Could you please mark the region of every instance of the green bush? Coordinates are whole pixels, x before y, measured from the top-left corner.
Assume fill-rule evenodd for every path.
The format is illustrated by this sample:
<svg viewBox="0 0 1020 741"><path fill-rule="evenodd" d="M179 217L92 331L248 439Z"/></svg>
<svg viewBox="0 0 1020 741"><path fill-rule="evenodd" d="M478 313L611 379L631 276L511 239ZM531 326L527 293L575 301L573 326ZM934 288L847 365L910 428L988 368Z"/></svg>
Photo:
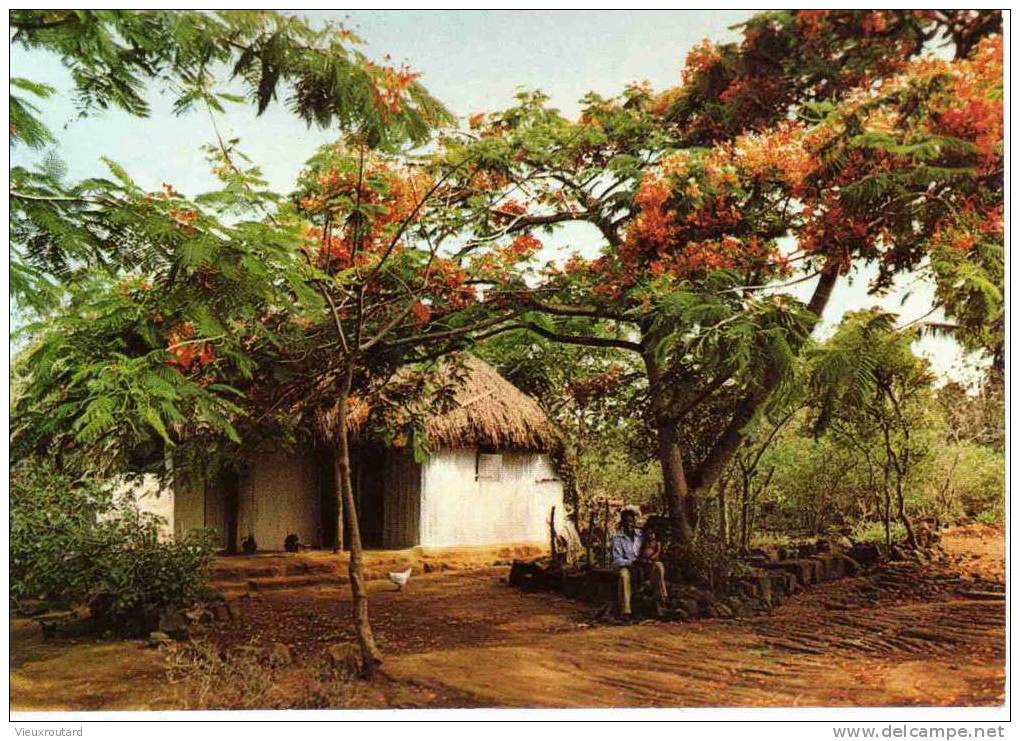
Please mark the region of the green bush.
<svg viewBox="0 0 1020 741"><path fill-rule="evenodd" d="M959 501L965 516L972 518L987 510L1002 512L1004 507L1005 483L1005 462L1003 454L988 447L971 444L958 445L959 456L958 463L952 474L952 487Z"/></svg>
<svg viewBox="0 0 1020 741"><path fill-rule="evenodd" d="M858 524L851 533L850 538L855 542L886 542L885 524L880 521L865 521ZM906 530L902 523L894 520L890 524L890 533L892 542L903 541L906 537Z"/></svg>
<svg viewBox="0 0 1020 741"><path fill-rule="evenodd" d="M1004 513L1001 509L992 508L984 510L975 517L976 522L987 525L999 525L1003 523Z"/></svg>
<svg viewBox="0 0 1020 741"><path fill-rule="evenodd" d="M116 497L107 485L88 478L73 478L40 461L23 461L10 470L10 600L15 607L37 599L56 609L88 604L107 626L122 633L142 633L162 609L192 604L201 594L211 570L213 552L210 541L203 533L179 539L160 539L158 517L140 512L129 497Z"/></svg>

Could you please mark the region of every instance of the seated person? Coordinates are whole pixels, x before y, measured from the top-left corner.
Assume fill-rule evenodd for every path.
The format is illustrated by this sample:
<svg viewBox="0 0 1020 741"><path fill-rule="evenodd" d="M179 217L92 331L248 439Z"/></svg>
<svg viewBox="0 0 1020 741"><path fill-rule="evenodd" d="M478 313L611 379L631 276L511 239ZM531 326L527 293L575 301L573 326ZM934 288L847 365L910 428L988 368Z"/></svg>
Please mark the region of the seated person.
<svg viewBox="0 0 1020 741"><path fill-rule="evenodd" d="M650 531L647 543L643 541L641 531L636 528L636 513L631 509L623 509L620 518L620 530L611 538L610 549L613 568L618 569L619 576L618 599L619 613L624 617L631 616L631 589L633 581L646 580L650 582L660 602L665 602L668 596L666 591L664 566L659 559L661 548L654 535Z"/></svg>

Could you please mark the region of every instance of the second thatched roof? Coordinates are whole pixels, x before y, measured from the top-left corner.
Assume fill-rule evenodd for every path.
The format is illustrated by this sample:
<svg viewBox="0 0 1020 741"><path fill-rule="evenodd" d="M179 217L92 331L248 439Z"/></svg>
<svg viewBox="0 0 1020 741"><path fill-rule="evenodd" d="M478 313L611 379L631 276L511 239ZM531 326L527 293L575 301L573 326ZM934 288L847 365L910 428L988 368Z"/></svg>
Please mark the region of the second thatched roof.
<svg viewBox="0 0 1020 741"><path fill-rule="evenodd" d="M447 390L451 397L444 410L426 416L424 427L429 448L485 448L507 450L556 452L562 448L561 436L536 400L519 389L499 374L491 365L472 355L459 354L442 363L433 375ZM363 420L372 412L352 410L348 426L355 440L363 436ZM323 433L335 429L336 409L330 408L320 415L317 425ZM398 411L396 419L388 419L383 423L398 427L407 420ZM423 401L420 406L427 407L428 401Z"/></svg>

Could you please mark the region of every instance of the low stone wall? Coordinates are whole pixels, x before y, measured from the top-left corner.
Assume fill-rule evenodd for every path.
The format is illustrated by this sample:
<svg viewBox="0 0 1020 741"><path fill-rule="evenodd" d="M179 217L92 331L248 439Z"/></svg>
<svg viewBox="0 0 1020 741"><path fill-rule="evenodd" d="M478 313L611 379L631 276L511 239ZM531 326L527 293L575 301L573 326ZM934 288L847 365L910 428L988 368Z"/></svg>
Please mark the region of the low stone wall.
<svg viewBox="0 0 1020 741"><path fill-rule="evenodd" d="M720 589L712 590L701 585L672 582L668 583L669 599L667 606L657 605L655 599L639 590L633 597L634 613L674 620L747 617L769 611L790 596L812 585L859 574L882 561L887 556L881 547L873 544L859 544L845 552L835 551L825 540L798 548L754 551L744 561L745 571ZM530 591L539 590L552 591L599 606L597 617L610 615L616 603L618 576L616 570L604 568L576 569L548 567L535 561L515 560L507 581L511 586Z"/></svg>

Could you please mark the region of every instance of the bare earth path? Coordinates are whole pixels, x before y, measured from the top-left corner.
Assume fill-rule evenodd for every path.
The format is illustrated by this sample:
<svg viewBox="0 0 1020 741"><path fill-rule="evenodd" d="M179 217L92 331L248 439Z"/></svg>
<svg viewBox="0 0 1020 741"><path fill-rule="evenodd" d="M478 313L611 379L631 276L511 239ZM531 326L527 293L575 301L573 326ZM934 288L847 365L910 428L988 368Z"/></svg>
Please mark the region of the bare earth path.
<svg viewBox="0 0 1020 741"><path fill-rule="evenodd" d="M589 625L590 608L548 594L521 594L502 583L506 568L414 577L407 591L398 594L389 583L373 583L372 618L387 653L383 675L358 704L401 706L681 706L998 705L1004 701L1005 603L987 592L1004 574L1002 530L971 528L945 538L947 550L965 555L961 581L937 569L927 569L923 580L916 565L890 565L876 578L847 579L813 587L768 616L739 621L708 620L684 624L652 623L616 626ZM12 641L12 707L168 707L155 653L130 642L62 647ZM258 594L247 613L216 638L224 643L280 641L292 646L296 668L313 662L328 644L349 639L347 590L320 587ZM111 671L74 670L70 654L87 651L110 653L78 658L112 660Z"/></svg>

